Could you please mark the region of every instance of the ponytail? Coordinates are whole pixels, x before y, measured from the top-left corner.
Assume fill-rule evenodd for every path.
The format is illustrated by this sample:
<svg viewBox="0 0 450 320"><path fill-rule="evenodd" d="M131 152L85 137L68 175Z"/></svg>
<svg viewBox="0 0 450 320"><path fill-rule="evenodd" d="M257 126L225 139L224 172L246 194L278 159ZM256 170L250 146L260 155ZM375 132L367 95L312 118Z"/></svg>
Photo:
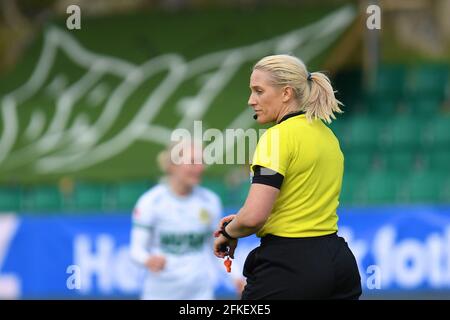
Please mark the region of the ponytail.
<svg viewBox="0 0 450 320"><path fill-rule="evenodd" d="M335 96L335 92L332 87L329 78L324 74L320 72L313 72L308 76L307 80L310 84L310 92L305 102L304 107L306 118L310 121L318 118L328 123L332 123L332 119L336 119L334 113L340 113L344 112L340 109L339 105L343 105Z"/></svg>
<svg viewBox="0 0 450 320"><path fill-rule="evenodd" d="M319 119L331 124L332 119L336 119L334 113L343 113L339 106L343 104L335 98L334 92L329 79L325 74L318 72L308 73L305 65L301 60L293 56L283 54L268 56L263 58L256 63L253 70L261 70L269 73L274 86L282 87L287 85L293 88L298 104L299 110L304 111L308 120Z"/></svg>

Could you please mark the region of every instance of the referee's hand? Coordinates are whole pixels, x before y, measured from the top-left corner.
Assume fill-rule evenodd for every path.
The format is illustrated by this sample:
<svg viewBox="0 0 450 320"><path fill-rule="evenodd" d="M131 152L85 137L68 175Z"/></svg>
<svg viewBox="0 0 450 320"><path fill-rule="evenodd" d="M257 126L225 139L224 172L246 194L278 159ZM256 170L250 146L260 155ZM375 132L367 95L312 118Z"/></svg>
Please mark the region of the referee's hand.
<svg viewBox="0 0 450 320"><path fill-rule="evenodd" d="M217 238L220 234L220 230L221 230L223 225L225 222L229 222L235 218L236 214L231 214L233 215L229 215L222 218L219 223L216 230L214 232L214 237Z"/></svg>
<svg viewBox="0 0 450 320"><path fill-rule="evenodd" d="M216 238L214 242L213 248L215 256L221 258L223 258L227 256L230 256L230 258L234 259L234 253L238 243L238 240L230 240L221 234L219 234ZM223 251L221 250L223 247L227 247L227 251Z"/></svg>

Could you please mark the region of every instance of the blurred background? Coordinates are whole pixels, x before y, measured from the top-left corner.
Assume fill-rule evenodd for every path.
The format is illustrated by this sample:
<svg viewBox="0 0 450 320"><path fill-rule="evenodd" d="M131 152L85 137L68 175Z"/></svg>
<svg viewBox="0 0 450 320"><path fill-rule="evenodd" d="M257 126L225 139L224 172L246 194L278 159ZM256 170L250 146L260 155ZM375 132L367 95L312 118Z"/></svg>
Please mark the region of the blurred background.
<svg viewBox="0 0 450 320"><path fill-rule="evenodd" d="M128 260L128 251L131 212L138 197L161 177L155 159L175 128L192 128L194 120L202 120L203 129L257 128L247 105L249 76L252 65L263 56L275 53L291 53L304 60L310 71L327 71L346 111L330 126L339 139L345 156L345 171L340 209L340 234L347 239L357 258L366 299L450 299L450 13L450 0L311 1L229 0L44 0L0 0L0 298L16 299L57 298L137 298L142 272ZM220 194L226 213L231 213L242 205L249 187L248 165L216 164L208 167L202 184ZM80 7L80 29L69 28L75 22L66 8L74 4ZM257 245L257 240L250 237L241 242L239 256L244 260L246 252ZM224 280L217 288L217 298L233 298L232 289ZM70 278L77 266L81 269L82 285L79 289L70 287ZM377 11L373 4L380 8L380 28L371 29Z"/></svg>

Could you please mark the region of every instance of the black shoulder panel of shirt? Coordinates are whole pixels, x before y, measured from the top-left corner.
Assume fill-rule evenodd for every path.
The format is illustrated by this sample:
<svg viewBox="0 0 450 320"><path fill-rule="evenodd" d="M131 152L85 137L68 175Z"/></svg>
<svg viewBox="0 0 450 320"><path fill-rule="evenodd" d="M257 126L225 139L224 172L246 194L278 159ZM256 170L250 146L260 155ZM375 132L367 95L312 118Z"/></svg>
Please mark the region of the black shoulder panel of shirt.
<svg viewBox="0 0 450 320"><path fill-rule="evenodd" d="M253 169L254 173L252 180L252 184L256 183L268 185L274 187L278 189L280 189L285 176L275 171L265 167L256 165Z"/></svg>

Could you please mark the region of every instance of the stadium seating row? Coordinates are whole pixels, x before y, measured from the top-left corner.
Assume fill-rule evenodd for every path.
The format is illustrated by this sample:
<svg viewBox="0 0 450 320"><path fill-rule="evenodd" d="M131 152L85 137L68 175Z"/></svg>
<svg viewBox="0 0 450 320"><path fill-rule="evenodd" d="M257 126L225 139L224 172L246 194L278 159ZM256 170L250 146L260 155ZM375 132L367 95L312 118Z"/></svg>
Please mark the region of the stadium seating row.
<svg viewBox="0 0 450 320"><path fill-rule="evenodd" d="M404 150L394 150L386 152L379 152L371 150L366 151L361 150L345 152L345 173L353 172L360 173L375 170L395 170L401 173L412 171L425 170L433 170L442 171L443 173L450 172L450 149L434 150L429 152L425 151L418 152L408 149Z"/></svg>
<svg viewBox="0 0 450 320"><path fill-rule="evenodd" d="M146 181L136 181L117 184L79 183L72 188L68 188L63 185L41 185L24 187L4 186L0 188L0 211L14 211L19 210L24 212L31 211L43 211L48 212L64 210L67 211L74 211L107 210L111 211L118 210L131 210L138 197L152 184Z"/></svg>
<svg viewBox="0 0 450 320"><path fill-rule="evenodd" d="M418 149L427 150L437 150L448 149L450 145L450 114L443 113L427 118L415 115L401 115L383 118L372 117L368 115L355 115L348 117L344 117L332 123L331 128L339 138L342 147L344 151L362 150L373 150L378 149L385 152L391 150L414 150Z"/></svg>
<svg viewBox="0 0 450 320"><path fill-rule="evenodd" d="M372 116L392 116L398 113L406 113L423 116L430 116L450 108L450 64L423 64L418 66L396 65L382 65L378 70L373 86L363 86L363 76L361 70L347 70L336 75L334 83L338 90L338 96L344 103L344 110L348 113L364 111Z"/></svg>
<svg viewBox="0 0 450 320"><path fill-rule="evenodd" d="M443 175L442 172L434 171L420 171L407 174L401 173L397 171L372 171L363 177L352 173L346 174L344 178L341 196L341 202L348 205L357 204L390 204L395 203L408 204L412 203L417 204L426 203L430 204L435 203L450 203L450 175Z"/></svg>
<svg viewBox="0 0 450 320"><path fill-rule="evenodd" d="M448 89L449 79L449 66L446 64L424 64L416 67L410 67L403 65L383 65L378 71L375 92L380 95L400 98L404 96L412 97L416 97L424 95L433 96L441 98L445 95Z"/></svg>
<svg viewBox="0 0 450 320"><path fill-rule="evenodd" d="M29 187L0 187L0 212L16 211L27 212L58 212L62 210L66 212L121 211L131 211L136 201L141 194L152 185L149 181L137 181L114 185L86 183L77 184L71 193L62 190L60 186L52 185ZM393 168L385 170L370 170L364 172L347 171L344 177L343 187L341 197L341 204L352 205L400 203L450 203L450 171L435 170L401 171ZM248 179L243 180L240 184L232 186L225 184L220 179L209 179L204 181L203 185L215 191L221 198L224 204L228 206L240 206L246 198L249 186Z"/></svg>
<svg viewBox="0 0 450 320"><path fill-rule="evenodd" d="M448 108L447 101L441 99L441 98L434 95L423 95L418 97L414 96L407 97L400 99L390 96L383 96L378 93L374 94L369 94L363 99L357 102L359 111L364 111L370 115L384 117L402 113L416 115L425 117L432 116Z"/></svg>

